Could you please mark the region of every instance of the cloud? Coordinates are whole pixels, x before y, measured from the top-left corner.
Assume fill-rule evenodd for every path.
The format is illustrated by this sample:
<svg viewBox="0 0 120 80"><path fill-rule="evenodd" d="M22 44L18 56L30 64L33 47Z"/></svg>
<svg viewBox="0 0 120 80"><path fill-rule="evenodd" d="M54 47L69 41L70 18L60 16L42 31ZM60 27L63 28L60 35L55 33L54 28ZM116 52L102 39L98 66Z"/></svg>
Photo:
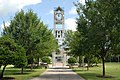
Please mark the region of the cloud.
<svg viewBox="0 0 120 80"><path fill-rule="evenodd" d="M48 13L53 14L55 12L52 10Z"/></svg>
<svg viewBox="0 0 120 80"><path fill-rule="evenodd" d="M76 15L77 13L75 5L74 8L73 6L69 12L69 14L73 14ZM79 0L80 3L84 5L85 5L85 0Z"/></svg>
<svg viewBox="0 0 120 80"><path fill-rule="evenodd" d="M70 18L69 18L65 20L65 23L67 27L67 31L68 30L76 31L77 24L76 23L76 19Z"/></svg>
<svg viewBox="0 0 120 80"><path fill-rule="evenodd" d="M5 21L5 25L7 28L10 24L10 22L8 20L6 23ZM4 29L4 25L3 22L0 26L1 30Z"/></svg>
<svg viewBox="0 0 120 80"><path fill-rule="evenodd" d="M41 0L0 0L0 16L2 16L10 13L13 12L17 11L21 9L26 6L30 5L34 5L42 2Z"/></svg>
<svg viewBox="0 0 120 80"><path fill-rule="evenodd" d="M69 14L77 14L75 6L74 8L73 6L69 12Z"/></svg>
<svg viewBox="0 0 120 80"><path fill-rule="evenodd" d="M0 35L1 37L1 32L2 32L4 28L4 24L2 23L0 26ZM9 20L8 22L5 22L5 26L8 27L10 24Z"/></svg>
<svg viewBox="0 0 120 80"><path fill-rule="evenodd" d="M85 0L79 0L80 3L84 5L85 5Z"/></svg>

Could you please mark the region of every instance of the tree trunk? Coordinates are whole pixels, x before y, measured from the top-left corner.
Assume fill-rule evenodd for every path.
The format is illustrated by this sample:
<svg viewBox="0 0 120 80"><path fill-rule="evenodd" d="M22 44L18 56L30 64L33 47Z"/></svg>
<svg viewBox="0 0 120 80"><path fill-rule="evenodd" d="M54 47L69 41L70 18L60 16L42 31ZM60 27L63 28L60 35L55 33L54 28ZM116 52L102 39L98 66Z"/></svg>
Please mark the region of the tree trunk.
<svg viewBox="0 0 120 80"><path fill-rule="evenodd" d="M119 55L118 57L118 64L119 62Z"/></svg>
<svg viewBox="0 0 120 80"><path fill-rule="evenodd" d="M79 68L81 65L80 54L79 57Z"/></svg>
<svg viewBox="0 0 120 80"><path fill-rule="evenodd" d="M94 66L98 66L98 65L97 61L95 64L97 65Z"/></svg>
<svg viewBox="0 0 120 80"><path fill-rule="evenodd" d="M33 61L31 64L31 71L33 68Z"/></svg>
<svg viewBox="0 0 120 80"><path fill-rule="evenodd" d="M33 58L31 58L31 71L33 69L34 63Z"/></svg>
<svg viewBox="0 0 120 80"><path fill-rule="evenodd" d="M0 69L2 65L0 63Z"/></svg>
<svg viewBox="0 0 120 80"><path fill-rule="evenodd" d="M39 64L39 58L37 58L37 66L41 66Z"/></svg>
<svg viewBox="0 0 120 80"><path fill-rule="evenodd" d="M3 68L2 73L1 71L0 79L4 78L3 77L4 71L7 65L6 64Z"/></svg>
<svg viewBox="0 0 120 80"><path fill-rule="evenodd" d="M105 59L106 58L102 57L102 61L103 69L103 77L105 77Z"/></svg>
<svg viewBox="0 0 120 80"><path fill-rule="evenodd" d="M23 66L21 69L21 74L23 74Z"/></svg>
<svg viewBox="0 0 120 80"><path fill-rule="evenodd" d="M87 70L89 70L90 62L90 58L88 58L88 61Z"/></svg>

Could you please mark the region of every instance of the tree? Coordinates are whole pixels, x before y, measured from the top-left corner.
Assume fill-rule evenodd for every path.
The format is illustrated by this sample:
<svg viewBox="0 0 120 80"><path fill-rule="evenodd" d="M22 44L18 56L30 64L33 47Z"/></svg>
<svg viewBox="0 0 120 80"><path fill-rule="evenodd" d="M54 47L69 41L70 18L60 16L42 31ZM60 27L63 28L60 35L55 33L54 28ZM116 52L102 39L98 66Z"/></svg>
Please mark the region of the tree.
<svg viewBox="0 0 120 80"><path fill-rule="evenodd" d="M18 54L14 57L16 57L15 60L15 64L14 62L15 67L20 68L21 68L21 74L23 74L23 70L25 66L26 68L27 62L27 58L25 50L22 46L19 45L17 48L17 50Z"/></svg>
<svg viewBox="0 0 120 80"><path fill-rule="evenodd" d="M7 65L10 64L19 64L21 68L22 67L23 68L26 64L26 60L25 62L26 58L25 51L23 47L19 46L15 43L13 39L11 39L7 36L4 36L0 38L0 63L4 66L0 76L0 78L3 78L4 71ZM19 61L20 63L21 64L18 63ZM22 52L22 56L21 54Z"/></svg>
<svg viewBox="0 0 120 80"><path fill-rule="evenodd" d="M37 61L38 64L39 62L39 58L41 58L45 56L47 56L55 50L57 49L57 42L52 33L52 31L47 29L47 27L41 27L40 30L38 26L37 31L39 31L35 33L37 37L38 35L40 38L40 42L36 45L34 53L34 57Z"/></svg>
<svg viewBox="0 0 120 80"><path fill-rule="evenodd" d="M120 35L119 31L120 29L119 24L120 26L120 23L118 22L120 19L119 15L118 17L119 12L114 13L113 11L118 9L119 4L120 4L118 0L113 1L105 0L107 1L101 0L95 0L97 1L91 0L86 0L86 4L84 5L79 4L81 3L76 4L78 14L79 18L77 20L78 27L78 31L81 32L86 33L82 35L86 37L90 44L89 45L90 47L91 45L94 50L95 50L95 54L93 55L97 55L102 59L103 69L103 75L101 76L105 77L106 76L105 73L105 58L111 54L114 54L115 50L114 50L120 42L117 41L120 39L120 36L117 35Z"/></svg>
<svg viewBox="0 0 120 80"><path fill-rule="evenodd" d="M83 52L84 46L83 47L84 43L82 42L83 38L81 35L81 33L80 35L78 31L74 31L74 32L70 30L68 30L65 34L65 39L64 44L65 50L68 50L68 54L74 56L79 57L79 67L81 64L81 56L83 56Z"/></svg>
<svg viewBox="0 0 120 80"><path fill-rule="evenodd" d="M13 39L14 39L16 43L17 43L25 48L28 62L29 63L31 64L31 69L32 69L34 61L34 58L38 58L42 57L43 53L45 54L52 51L56 48L56 43L54 38L50 30L48 30L46 25L41 21L40 20L37 16L37 14L36 14L31 10L25 13L22 9L20 12L16 13L15 17L11 20L10 25L10 26L5 28L3 32L3 35L8 35ZM51 46L52 45L54 46Z"/></svg>

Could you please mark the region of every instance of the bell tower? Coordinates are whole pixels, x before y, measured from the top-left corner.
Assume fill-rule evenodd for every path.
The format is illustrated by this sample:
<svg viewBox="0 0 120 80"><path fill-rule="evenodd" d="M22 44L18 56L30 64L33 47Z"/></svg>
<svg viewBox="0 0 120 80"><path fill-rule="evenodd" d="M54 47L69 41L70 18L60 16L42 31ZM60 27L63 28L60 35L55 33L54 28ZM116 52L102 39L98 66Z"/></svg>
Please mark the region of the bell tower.
<svg viewBox="0 0 120 80"><path fill-rule="evenodd" d="M64 35L64 11L61 7L57 7L54 11L54 35L58 42L59 49L60 48L62 48L62 46Z"/></svg>
<svg viewBox="0 0 120 80"><path fill-rule="evenodd" d="M63 45L64 38L64 34L65 30L64 25L64 11L59 5L54 11L54 35L57 41L59 48L59 55L57 51L52 53L52 61L53 59L52 64L54 66L58 66L57 63L58 65L59 63L59 67L61 63L61 66L65 66L66 64L66 58L67 58L65 53L64 55L64 49L62 43Z"/></svg>

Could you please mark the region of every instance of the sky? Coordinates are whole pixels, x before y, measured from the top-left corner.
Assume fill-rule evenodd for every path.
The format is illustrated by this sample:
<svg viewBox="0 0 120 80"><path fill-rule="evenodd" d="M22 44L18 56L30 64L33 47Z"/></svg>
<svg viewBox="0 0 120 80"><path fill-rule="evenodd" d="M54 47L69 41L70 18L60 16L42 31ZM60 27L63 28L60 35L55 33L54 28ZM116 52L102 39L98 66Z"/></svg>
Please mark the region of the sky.
<svg viewBox="0 0 120 80"><path fill-rule="evenodd" d="M64 12L65 16L64 14L65 20L65 28L68 29L75 31L76 29L76 20L77 16L76 9L73 3L73 2L77 2L78 1L82 3L83 4L86 2L83 0L0 0L0 31L1 33L4 27L3 26L3 21L6 23L4 24L8 26L10 24L10 20L14 18L12 17L14 17L16 12L20 11L22 9L26 12L30 9L31 9L35 12L33 13L37 13L37 15L43 23L47 25L49 29L53 29L54 20L53 15L54 17L53 12L53 10L57 7L59 6L63 8Z"/></svg>

